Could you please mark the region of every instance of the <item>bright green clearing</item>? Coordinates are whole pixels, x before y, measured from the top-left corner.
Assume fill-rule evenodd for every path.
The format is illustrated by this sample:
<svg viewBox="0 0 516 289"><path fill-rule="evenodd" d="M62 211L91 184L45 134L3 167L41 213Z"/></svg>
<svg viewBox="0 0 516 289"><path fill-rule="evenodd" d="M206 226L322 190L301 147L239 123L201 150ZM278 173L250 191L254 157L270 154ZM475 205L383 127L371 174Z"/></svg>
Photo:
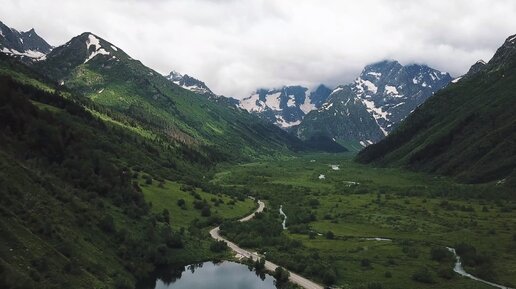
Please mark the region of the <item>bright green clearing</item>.
<svg viewBox="0 0 516 289"><path fill-rule="evenodd" d="M451 279L443 278L441 271L453 268L453 260L440 263L430 258L430 249L434 247L457 246L460 242L474 246L478 255L484 258L474 266L465 266L466 271L483 278L511 287L516 286L516 202L512 199L501 199L497 197L504 189L495 184L473 185L459 184L447 178L389 168L375 168L352 162L352 154L315 154L288 159L220 167L212 182L226 186L245 187L252 194L269 201L269 207L276 213L280 204L287 216L287 236L302 242L304 249L290 253L279 247L255 248L266 250L269 258L288 267L288 260L295 257L287 254L315 254L322 264L328 264L335 269L337 277L336 284L345 288L379 288L374 286L381 284L382 288L495 288L488 285L462 277L453 272ZM428 268L433 281L428 283L414 281L412 275L421 268ZM329 231L333 232L335 238L329 240L324 235ZM376 237L391 239L382 241L366 239ZM301 274L311 276L310 270L306 268ZM308 231L314 232L310 239Z"/></svg>

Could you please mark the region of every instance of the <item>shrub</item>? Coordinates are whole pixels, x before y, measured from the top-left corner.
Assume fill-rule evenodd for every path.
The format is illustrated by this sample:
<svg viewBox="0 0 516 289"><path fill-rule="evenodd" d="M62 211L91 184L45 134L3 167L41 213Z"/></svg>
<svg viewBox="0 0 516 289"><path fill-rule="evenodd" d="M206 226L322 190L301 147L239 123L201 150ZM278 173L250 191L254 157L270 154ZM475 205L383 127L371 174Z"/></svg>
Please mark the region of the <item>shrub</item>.
<svg viewBox="0 0 516 289"><path fill-rule="evenodd" d="M454 272L451 268L441 268L438 272L438 276L444 279L448 279L448 280L453 278L455 273Z"/></svg>
<svg viewBox="0 0 516 289"><path fill-rule="evenodd" d="M329 285L333 284L336 282L337 278L335 271L330 269L331 270L326 270L323 275L323 280L324 284Z"/></svg>
<svg viewBox="0 0 516 289"><path fill-rule="evenodd" d="M370 267L371 265L370 260L368 259L362 259L361 262L361 266L364 267Z"/></svg>
<svg viewBox="0 0 516 289"><path fill-rule="evenodd" d="M387 278L392 278L392 273L390 271L386 271L388 272L385 272L384 276Z"/></svg>
<svg viewBox="0 0 516 289"><path fill-rule="evenodd" d="M423 267L424 268L421 268L412 275L412 279L415 281L428 284L435 283L434 278L432 274L427 268Z"/></svg>
<svg viewBox="0 0 516 289"><path fill-rule="evenodd" d="M221 240L219 241L212 241L210 245L210 250L214 252L222 252L228 249L226 242L225 242Z"/></svg>
<svg viewBox="0 0 516 289"><path fill-rule="evenodd" d="M202 208L201 213L201 214L203 217L207 217L211 216L211 211L209 206L207 205L206 205Z"/></svg>
<svg viewBox="0 0 516 289"><path fill-rule="evenodd" d="M277 285L278 284L282 284L288 282L290 274L289 272L281 267L277 267L274 272L273 275L273 276L276 280Z"/></svg>
<svg viewBox="0 0 516 289"><path fill-rule="evenodd" d="M186 209L186 203L184 199L180 199L177 201L177 205L182 209Z"/></svg>
<svg viewBox="0 0 516 289"><path fill-rule="evenodd" d="M430 253L431 259L440 262L449 260L453 260L453 254L447 249L443 247L432 247L430 251Z"/></svg>
<svg viewBox="0 0 516 289"><path fill-rule="evenodd" d="M332 231L328 231L327 233L326 231L325 237L328 239L334 239L335 236L333 232Z"/></svg>
<svg viewBox="0 0 516 289"><path fill-rule="evenodd" d="M150 185L152 184L152 177L150 175L146 175L145 178L145 184Z"/></svg>

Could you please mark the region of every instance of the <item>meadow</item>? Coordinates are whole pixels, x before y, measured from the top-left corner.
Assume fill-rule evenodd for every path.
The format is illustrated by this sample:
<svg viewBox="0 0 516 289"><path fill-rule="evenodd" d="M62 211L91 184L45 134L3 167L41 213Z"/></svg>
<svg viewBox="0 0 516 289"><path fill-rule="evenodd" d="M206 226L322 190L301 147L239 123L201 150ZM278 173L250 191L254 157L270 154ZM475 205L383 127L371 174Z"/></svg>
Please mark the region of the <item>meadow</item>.
<svg viewBox="0 0 516 289"><path fill-rule="evenodd" d="M479 277L512 287L516 284L516 203L508 190L494 183L479 185L460 184L449 178L390 168L375 168L353 162L351 154L313 154L274 161L222 166L212 180L215 184L231 187L247 188L249 193L267 201L269 217L281 222L281 217L278 212L280 204L287 216L287 228L282 237L291 241L270 242L263 240L265 246L249 243L267 254L268 258L304 275L312 276L321 282L332 283L345 288L488 288L493 287L460 276L452 271L455 259L447 251L445 247L457 247L466 271ZM244 233L227 231L238 240L246 242ZM329 277L325 281L319 270L331 271L335 278ZM284 247L293 240L302 244L296 248Z"/></svg>

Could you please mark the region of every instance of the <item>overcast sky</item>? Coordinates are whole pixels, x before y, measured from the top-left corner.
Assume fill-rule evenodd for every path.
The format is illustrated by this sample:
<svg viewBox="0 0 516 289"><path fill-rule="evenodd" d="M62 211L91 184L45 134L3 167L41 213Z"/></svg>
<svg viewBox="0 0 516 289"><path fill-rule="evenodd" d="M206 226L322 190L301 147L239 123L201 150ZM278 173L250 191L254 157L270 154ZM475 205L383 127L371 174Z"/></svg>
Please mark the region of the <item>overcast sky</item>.
<svg viewBox="0 0 516 289"><path fill-rule="evenodd" d="M86 31L90 31L120 47L130 55L163 74L174 70L191 75L206 82L215 93L241 98L246 96L259 87L276 87L284 85L299 84L311 87L321 83L333 86L352 81L366 64L385 59L397 59L403 64L423 63L456 76L462 74L478 59L488 60L508 36L516 33L516 0L362 0L356 1L328 0L124 0L57 1L53 0L2 0L0 7L0 20L9 26L24 31L33 28L54 47L63 44L72 37Z"/></svg>

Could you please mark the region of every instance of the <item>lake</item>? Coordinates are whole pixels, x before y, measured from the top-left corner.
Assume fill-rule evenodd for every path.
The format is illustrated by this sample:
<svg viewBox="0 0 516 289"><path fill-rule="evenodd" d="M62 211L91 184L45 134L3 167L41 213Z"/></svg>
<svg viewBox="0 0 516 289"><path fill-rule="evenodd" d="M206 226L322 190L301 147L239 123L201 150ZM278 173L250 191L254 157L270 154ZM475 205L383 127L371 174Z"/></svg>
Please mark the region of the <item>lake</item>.
<svg viewBox="0 0 516 289"><path fill-rule="evenodd" d="M254 270L250 270L248 266L233 262L224 261L219 263L208 262L186 266L181 268L162 271L152 280L148 280L143 283L139 284L138 289L227 289L275 289L274 280L272 276L264 274L257 274Z"/></svg>

